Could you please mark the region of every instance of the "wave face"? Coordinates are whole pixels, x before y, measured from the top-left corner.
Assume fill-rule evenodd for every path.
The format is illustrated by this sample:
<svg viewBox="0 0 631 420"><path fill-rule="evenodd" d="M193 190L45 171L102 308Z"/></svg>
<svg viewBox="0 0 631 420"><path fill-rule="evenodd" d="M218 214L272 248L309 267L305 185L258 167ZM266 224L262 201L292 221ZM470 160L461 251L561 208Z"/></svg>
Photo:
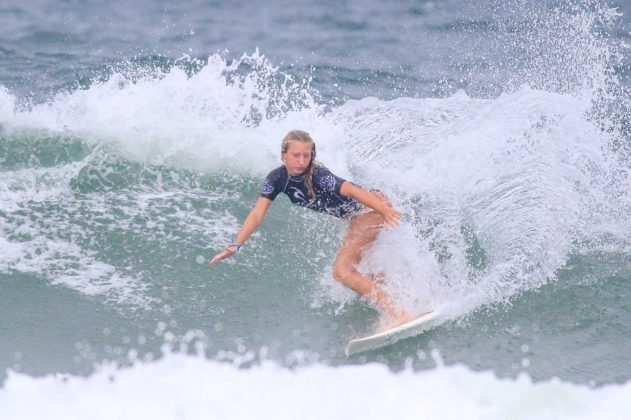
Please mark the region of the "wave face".
<svg viewBox="0 0 631 420"><path fill-rule="evenodd" d="M305 361L331 365L331 371L376 360L394 369L434 367L425 354L439 347L446 360L508 376L525 370L536 380L561 379L592 385L628 381L631 370L620 354L629 344L626 282L631 274L631 202L629 106L624 39L613 29L623 17L599 3L524 5L512 11L492 3L469 21L434 3L413 10L389 10L387 17L413 31L404 39L382 40L367 8L357 23L326 14L320 17L324 40L342 33L353 41L371 39L375 55L386 54L379 45L390 42L395 58L417 36L419 54L405 55L401 69L343 58L336 67L324 56L290 65L262 49L236 56L230 53L125 56L121 59L81 57L91 69L79 77L63 71L74 59L64 54L50 58L64 76L50 82L13 79L0 87L0 281L4 289L0 302L12 321L0 329L0 340L12 343L0 352L1 366L34 375L59 372L90 373L102 359L128 364L130 352L151 360L165 342L185 342L191 334L203 337L208 359L265 347L274 364L292 367ZM346 223L306 212L278 198L264 224L238 256L212 269L206 261L233 239L258 194L261 179L280 163L280 138L295 127L310 131L318 146L318 156L334 173L365 187L383 190L405 217L402 227L383 231L358 268L365 272L384 274L384 287L412 313L438 308L443 316L438 328L392 347L348 360L342 354L347 339L371 332L379 317L371 306L332 280L331 268ZM26 46L22 40L5 40L17 50L0 49L17 67L44 36L40 30ZM437 70L422 52L427 38L450 46ZM209 361L203 369L222 369Z"/></svg>
<svg viewBox="0 0 631 420"><path fill-rule="evenodd" d="M132 83L121 75L25 111L9 112L5 119L5 204L14 216L5 218L6 232L24 231L23 239L7 241L4 266L41 274L90 293L120 289L121 296L143 290L142 268L126 273L95 258L89 247L67 240L72 231L79 242L110 225L143 244L166 242L189 248L192 241L214 250L235 235L240 219L234 216L254 202L258 180L278 163L278 139L292 127L311 126L323 160L333 171L364 186L386 190L407 218L403 229L384 232L364 268L383 271L401 298L434 303L452 316L462 315L482 304L505 302L520 292L539 287L555 276L571 253L595 243L626 249L631 226L623 215L629 203L624 194L628 181L624 160L612 149L617 133L603 132L592 113L593 99L586 91L581 95L547 92L525 86L494 99L474 99L461 92L443 99L403 98L391 100L364 97L325 110L304 87L287 78L283 84L271 84L278 76L263 57L255 56L230 64L215 56L191 78L178 68L162 76ZM40 212L41 227L25 220L24 213ZM52 267L47 264L52 247L61 251ZM272 260L285 259L279 250L269 250ZM339 235L334 228L325 238L334 243ZM318 270L333 287L325 267ZM294 238L310 236L296 228ZM255 70L237 73L246 63ZM74 222L79 213L84 220L81 227ZM131 249L128 258L143 259ZM115 248L110 236L103 245ZM247 263L254 274L260 267ZM310 216L292 212L296 219ZM297 258L309 259L309 251Z"/></svg>

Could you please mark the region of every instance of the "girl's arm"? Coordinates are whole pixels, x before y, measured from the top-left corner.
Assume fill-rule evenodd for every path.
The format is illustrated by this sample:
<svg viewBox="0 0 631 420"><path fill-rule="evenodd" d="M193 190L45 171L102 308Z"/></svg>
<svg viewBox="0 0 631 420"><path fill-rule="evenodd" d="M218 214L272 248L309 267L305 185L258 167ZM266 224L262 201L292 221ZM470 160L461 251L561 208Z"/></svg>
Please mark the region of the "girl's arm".
<svg viewBox="0 0 631 420"><path fill-rule="evenodd" d="M262 223L268 210L272 203L272 201L264 197L259 197L255 205L246 218L234 242L241 247L254 232ZM215 265L218 262L228 257L233 255L238 251L238 247L234 245L229 245L214 257L210 262L211 265Z"/></svg>
<svg viewBox="0 0 631 420"><path fill-rule="evenodd" d="M383 216L386 225L395 227L400 225L401 213L390 206L388 199L385 195L372 192L346 181L344 181L340 189L340 193L345 196L356 200L364 205L373 209Z"/></svg>

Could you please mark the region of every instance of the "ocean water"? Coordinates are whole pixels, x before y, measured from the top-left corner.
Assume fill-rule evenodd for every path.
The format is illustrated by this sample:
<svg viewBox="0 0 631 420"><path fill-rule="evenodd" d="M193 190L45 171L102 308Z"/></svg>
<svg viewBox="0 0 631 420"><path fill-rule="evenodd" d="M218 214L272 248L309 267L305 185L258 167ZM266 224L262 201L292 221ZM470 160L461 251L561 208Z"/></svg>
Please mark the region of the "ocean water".
<svg viewBox="0 0 631 420"><path fill-rule="evenodd" d="M190 1L91 2L5 1L0 7L0 418L148 418L293 418L306 407L307 418L382 418L394 414L403 418L627 418L631 385L631 195L631 143L629 50L631 2L571 1L230 2ZM262 226L237 256L212 268L207 261L232 240L257 197L262 178L280 163L280 139L295 127L309 131L318 145L318 158L340 177L386 192L405 218L401 227L383 231L358 268L385 274L385 287L411 313L438 308L442 317L432 330L382 349L345 357L346 341L372 332L380 317L370 304L333 281L331 268L346 222L298 209L279 196Z"/></svg>

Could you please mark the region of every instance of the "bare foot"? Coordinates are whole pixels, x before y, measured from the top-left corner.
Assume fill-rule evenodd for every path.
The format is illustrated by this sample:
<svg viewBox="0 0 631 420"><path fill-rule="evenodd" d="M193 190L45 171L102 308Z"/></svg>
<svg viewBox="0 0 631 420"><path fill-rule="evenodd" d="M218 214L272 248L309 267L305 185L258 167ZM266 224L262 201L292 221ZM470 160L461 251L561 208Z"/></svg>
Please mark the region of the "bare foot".
<svg viewBox="0 0 631 420"><path fill-rule="evenodd" d="M405 311L401 310L402 311L394 311L384 316L384 317L379 323L377 329L378 332L382 332L388 330L405 323L410 321L415 318L409 314Z"/></svg>

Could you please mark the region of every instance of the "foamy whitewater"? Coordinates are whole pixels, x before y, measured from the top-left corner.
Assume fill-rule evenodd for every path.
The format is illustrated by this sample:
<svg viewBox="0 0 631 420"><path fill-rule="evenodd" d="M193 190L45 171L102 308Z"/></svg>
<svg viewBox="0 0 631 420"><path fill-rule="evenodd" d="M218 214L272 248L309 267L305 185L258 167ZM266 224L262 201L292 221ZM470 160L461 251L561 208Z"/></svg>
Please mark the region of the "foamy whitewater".
<svg viewBox="0 0 631 420"><path fill-rule="evenodd" d="M35 379L24 375L11 374L0 397L0 413L4 419L28 419L53 418L82 419L89 416L96 419L129 418L173 419L177 418L196 419L218 418L233 419L256 417L261 418L293 419L352 418L381 419L393 416L404 419L430 418L445 419L627 419L629 407L629 385L613 385L597 389L565 383L556 380L534 384L526 374L514 380L502 380L489 373L474 373L462 366L438 367L429 371L418 372L404 371L395 375L382 365L347 366L335 368L315 365L290 371L268 362L244 371L235 366L191 356L169 355L158 362L146 363L124 369L103 367L87 379L60 375Z"/></svg>
<svg viewBox="0 0 631 420"><path fill-rule="evenodd" d="M8 30L0 41L0 419L61 418L349 418L431 418L626 419L631 375L631 309L627 284L631 276L631 183L627 41L625 1L617 9L597 1L523 4L423 2L418 5L272 5L270 10L244 10L242 5L136 5L124 10L94 5L57 6L44 0L34 12L17 3L0 10L0 24ZM384 275L384 287L411 313L440 310L441 320L429 331L386 348L347 358L343 351L347 341L372 332L380 317L370 304L334 281L330 270L347 223L293 207L281 196L239 255L211 269L207 260L233 239L258 195L261 179L279 164L279 140L295 127L309 131L317 143L318 158L336 174L365 187L383 190L405 217L401 228L384 230L357 269Z"/></svg>

